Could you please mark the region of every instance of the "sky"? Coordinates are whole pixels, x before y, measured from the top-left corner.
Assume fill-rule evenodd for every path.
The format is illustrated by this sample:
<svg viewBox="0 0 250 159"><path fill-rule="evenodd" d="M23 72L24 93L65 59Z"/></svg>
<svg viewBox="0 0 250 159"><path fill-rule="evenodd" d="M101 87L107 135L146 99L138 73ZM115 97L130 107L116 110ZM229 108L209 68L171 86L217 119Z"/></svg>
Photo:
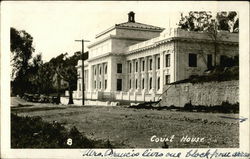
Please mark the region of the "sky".
<svg viewBox="0 0 250 159"><path fill-rule="evenodd" d="M10 27L13 27L19 30L24 30L30 34L34 38L33 42L35 50L35 54L42 53L43 59L44 61L48 61L52 58L62 53L66 52L70 55L77 51L81 51L81 43L74 41L78 39L85 39L94 42L95 35L111 27L116 24L127 22L127 14L131 11L135 11L135 21L143 23L166 28L171 27L175 27L180 18L180 12L194 10L203 10L205 9L211 11L214 9L218 9L222 6L217 3L200 2L199 3L191 2L146 1L86 1L37 1L39 2L31 1L12 2L3 3L4 14L7 14ZM87 51L87 47L85 47L85 51ZM88 45L86 42L85 46Z"/></svg>
<svg viewBox="0 0 250 159"><path fill-rule="evenodd" d="M62 53L68 52L69 55L73 55L74 52L81 50L81 43L74 41L78 39L85 39L94 42L95 35L119 23L127 22L127 14L131 11L135 11L135 20L139 22L162 27L165 28L176 24L177 16L179 19L179 12L169 12L166 7L160 7L161 3L143 2L89 2L47 2L35 2L28 1L24 2L8 3L8 11L10 18L10 26L20 30L24 30L30 34L34 38L33 42L35 50L35 54L42 53L43 61L48 61L52 58ZM87 47L85 47L85 51L88 51ZM88 46L87 42L84 46Z"/></svg>

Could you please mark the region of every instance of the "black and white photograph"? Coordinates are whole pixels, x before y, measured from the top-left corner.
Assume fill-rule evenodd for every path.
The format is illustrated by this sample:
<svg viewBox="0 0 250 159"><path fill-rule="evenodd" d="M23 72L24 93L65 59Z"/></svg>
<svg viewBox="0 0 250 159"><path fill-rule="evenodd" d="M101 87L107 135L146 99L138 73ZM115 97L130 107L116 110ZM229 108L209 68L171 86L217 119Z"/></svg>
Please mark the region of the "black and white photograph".
<svg viewBox="0 0 250 159"><path fill-rule="evenodd" d="M1 3L1 139L1 158L55 158L179 158L249 158L249 9L249 3L243 2L200 2L188 1L182 2L152 1L44 1L7 1ZM40 155L31 153L43 150Z"/></svg>

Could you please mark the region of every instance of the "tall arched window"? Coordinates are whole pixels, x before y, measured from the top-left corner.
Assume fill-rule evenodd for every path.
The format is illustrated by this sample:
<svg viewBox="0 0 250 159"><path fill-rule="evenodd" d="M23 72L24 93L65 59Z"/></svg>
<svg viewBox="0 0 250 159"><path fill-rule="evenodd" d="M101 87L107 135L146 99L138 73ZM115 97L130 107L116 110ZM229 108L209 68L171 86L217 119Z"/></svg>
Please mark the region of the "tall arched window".
<svg viewBox="0 0 250 159"><path fill-rule="evenodd" d="M130 69L129 73L133 72L132 71L132 63L130 61L129 67L129 71Z"/></svg>
<svg viewBox="0 0 250 159"><path fill-rule="evenodd" d="M131 79L130 78L129 85L130 90L132 87L131 83Z"/></svg>
<svg viewBox="0 0 250 159"><path fill-rule="evenodd" d="M143 59L142 64L142 71L144 71L145 67L145 61Z"/></svg>
<svg viewBox="0 0 250 159"><path fill-rule="evenodd" d="M99 71L100 76L102 73L102 68L100 66Z"/></svg>
<svg viewBox="0 0 250 159"><path fill-rule="evenodd" d="M149 59L149 70L152 70L152 59Z"/></svg>
<svg viewBox="0 0 250 159"><path fill-rule="evenodd" d="M157 69L160 69L160 57L158 57L157 60Z"/></svg>
<svg viewBox="0 0 250 159"><path fill-rule="evenodd" d="M107 65L105 65L105 74L107 74Z"/></svg>
<svg viewBox="0 0 250 159"><path fill-rule="evenodd" d="M149 89L152 89L152 78L150 78L149 83Z"/></svg>
<svg viewBox="0 0 250 159"><path fill-rule="evenodd" d="M135 84L136 86L135 86L137 90L137 79L136 78Z"/></svg>
<svg viewBox="0 0 250 159"><path fill-rule="evenodd" d="M159 91L160 87L160 77L158 77L157 84L157 88Z"/></svg>
<svg viewBox="0 0 250 159"><path fill-rule="evenodd" d="M136 60L135 65L135 72L138 72L138 62Z"/></svg>
<svg viewBox="0 0 250 159"><path fill-rule="evenodd" d="M144 89L144 77L142 80L142 89Z"/></svg>

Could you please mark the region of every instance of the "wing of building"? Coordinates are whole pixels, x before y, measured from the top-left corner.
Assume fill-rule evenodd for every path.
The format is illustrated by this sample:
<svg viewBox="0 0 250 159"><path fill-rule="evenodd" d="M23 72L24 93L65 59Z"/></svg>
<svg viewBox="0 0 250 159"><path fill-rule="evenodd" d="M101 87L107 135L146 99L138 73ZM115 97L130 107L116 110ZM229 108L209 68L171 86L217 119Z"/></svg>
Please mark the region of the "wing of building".
<svg viewBox="0 0 250 159"><path fill-rule="evenodd" d="M197 75L201 74L215 63L215 55L217 63L221 63L225 56L234 58L238 58L239 54L238 41L238 34L226 32L219 32L217 42L217 50L215 54L214 41L207 33L185 31L178 28L170 28L166 30L163 28L136 22L134 12L128 13L128 21L120 24L116 24L112 27L96 35L95 41L88 46L89 50L89 59L84 62L84 72L85 99L93 100L126 101L152 101L157 100L159 96L163 93L163 88L166 84L187 78L191 75ZM75 98L82 98L82 79L81 72L82 64L80 60L77 66L79 77L77 85L77 89L74 93Z"/></svg>

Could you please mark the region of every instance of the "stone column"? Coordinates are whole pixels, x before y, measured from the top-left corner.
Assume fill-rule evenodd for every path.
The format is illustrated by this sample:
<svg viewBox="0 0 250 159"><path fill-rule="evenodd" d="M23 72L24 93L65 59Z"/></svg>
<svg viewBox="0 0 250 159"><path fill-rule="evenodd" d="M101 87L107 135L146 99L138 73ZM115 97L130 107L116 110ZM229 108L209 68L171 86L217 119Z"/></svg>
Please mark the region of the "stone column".
<svg viewBox="0 0 250 159"><path fill-rule="evenodd" d="M96 67L96 89L98 92L99 88L99 64L97 64Z"/></svg>
<svg viewBox="0 0 250 159"><path fill-rule="evenodd" d="M101 74L102 80L101 78L102 84L102 91L106 90L105 89L105 80L104 76L105 72L104 73L105 69L105 63L100 64L102 65L102 76Z"/></svg>
<svg viewBox="0 0 250 159"><path fill-rule="evenodd" d="M108 59L110 60L107 62L107 91L111 93L112 93L113 89L113 81L111 80L115 80L112 78L112 73L116 70L112 69L112 59ZM112 98L112 94L111 97L109 98Z"/></svg>
<svg viewBox="0 0 250 159"><path fill-rule="evenodd" d="M89 84L91 93L92 92L94 88L93 84L94 86L94 72L92 64L90 67L91 72L90 70L90 77Z"/></svg>
<svg viewBox="0 0 250 159"><path fill-rule="evenodd" d="M144 57L145 63L145 64L144 68L145 72L144 76L145 75L144 81L144 85L145 91L148 91L148 83L149 85L148 76L148 57Z"/></svg>
<svg viewBox="0 0 250 159"><path fill-rule="evenodd" d="M129 63L127 60L125 63L125 69L126 67L125 71L126 70L124 75L125 77L125 83L126 83L124 87L124 91L128 91L129 87L128 83L129 85Z"/></svg>
<svg viewBox="0 0 250 159"><path fill-rule="evenodd" d="M142 76L141 69L141 58L139 58L138 61L138 86L140 92L141 90L141 74Z"/></svg>
<svg viewBox="0 0 250 159"><path fill-rule="evenodd" d="M134 65L134 60L131 60L132 65L130 66L132 66L131 73L131 86L132 90L134 90L134 86L135 72L135 67L134 69L135 65L134 67L135 63Z"/></svg>
<svg viewBox="0 0 250 159"><path fill-rule="evenodd" d="M86 68L84 71L85 78L84 76L84 80L85 86L84 84L85 92L89 91L88 90L88 70ZM85 95L86 97L86 94Z"/></svg>
<svg viewBox="0 0 250 159"><path fill-rule="evenodd" d="M152 55L152 89L154 93L156 90L156 79L157 81L156 74L156 56L154 55Z"/></svg>
<svg viewBox="0 0 250 159"><path fill-rule="evenodd" d="M164 68L164 55L165 57L164 52L161 52L160 55L160 92L163 92L163 88L165 84L164 81L164 70L163 72Z"/></svg>

